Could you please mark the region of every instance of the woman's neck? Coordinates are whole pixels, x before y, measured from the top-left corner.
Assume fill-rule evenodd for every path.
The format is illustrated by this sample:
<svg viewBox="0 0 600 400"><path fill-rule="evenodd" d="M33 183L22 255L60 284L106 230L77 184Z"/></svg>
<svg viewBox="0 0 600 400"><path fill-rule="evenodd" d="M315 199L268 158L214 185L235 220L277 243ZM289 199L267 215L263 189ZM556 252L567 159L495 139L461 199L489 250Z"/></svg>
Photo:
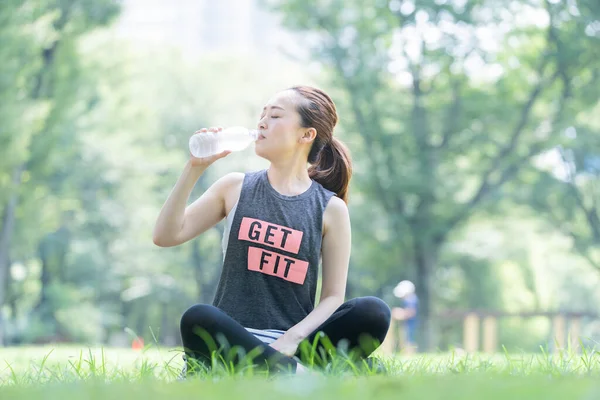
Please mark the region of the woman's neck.
<svg viewBox="0 0 600 400"><path fill-rule="evenodd" d="M290 196L298 195L304 192L310 188L312 181L309 176L306 163L294 162L289 161L282 163L274 163L272 162L267 172L267 176L272 187L278 192L283 195Z"/></svg>

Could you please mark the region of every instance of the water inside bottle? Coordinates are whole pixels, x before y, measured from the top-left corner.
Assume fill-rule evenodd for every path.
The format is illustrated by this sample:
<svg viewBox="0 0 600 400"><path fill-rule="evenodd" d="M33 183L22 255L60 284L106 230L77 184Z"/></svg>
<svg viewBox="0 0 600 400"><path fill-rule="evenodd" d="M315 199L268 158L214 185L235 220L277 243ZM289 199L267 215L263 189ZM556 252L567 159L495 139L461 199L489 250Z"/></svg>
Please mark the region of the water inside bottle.
<svg viewBox="0 0 600 400"><path fill-rule="evenodd" d="M258 138L258 131L254 130L242 129L232 129L223 131L217 134L218 144L217 143L218 152L227 150L232 151L240 151L244 149L248 146Z"/></svg>
<svg viewBox="0 0 600 400"><path fill-rule="evenodd" d="M243 127L230 127L218 133L208 132L193 135L190 139L189 144L190 152L196 157L207 157L225 151L241 151L258 139L259 131L247 129Z"/></svg>

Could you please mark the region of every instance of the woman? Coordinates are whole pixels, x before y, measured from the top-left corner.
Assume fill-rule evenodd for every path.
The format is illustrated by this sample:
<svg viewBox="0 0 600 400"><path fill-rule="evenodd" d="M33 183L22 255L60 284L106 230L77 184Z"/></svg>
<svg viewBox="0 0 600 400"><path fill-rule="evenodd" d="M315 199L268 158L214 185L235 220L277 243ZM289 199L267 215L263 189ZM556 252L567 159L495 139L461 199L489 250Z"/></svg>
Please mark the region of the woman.
<svg viewBox="0 0 600 400"><path fill-rule="evenodd" d="M336 107L330 97L319 89L303 86L285 90L275 95L264 108L258 124L260 134L255 144L255 153L271 162L268 170L250 173L230 173L219 179L191 205L186 207L187 200L197 180L212 163L226 156L227 152L204 158L190 158L161 211L154 230L154 244L164 247L180 245L203 233L223 219L227 219L226 233L223 238L225 254L221 275L213 305L195 304L182 315L180 329L188 364L193 360L206 365L216 347L236 348L253 354L254 364L300 372L306 371L298 362L300 344L325 336L336 346L364 358L370 355L385 338L390 322L390 308L376 297L356 298L344 303L350 251L351 234L350 221L346 203L351 172L351 161L346 147L332 135L337 119ZM322 287L319 304L315 307L319 262L322 261Z"/></svg>

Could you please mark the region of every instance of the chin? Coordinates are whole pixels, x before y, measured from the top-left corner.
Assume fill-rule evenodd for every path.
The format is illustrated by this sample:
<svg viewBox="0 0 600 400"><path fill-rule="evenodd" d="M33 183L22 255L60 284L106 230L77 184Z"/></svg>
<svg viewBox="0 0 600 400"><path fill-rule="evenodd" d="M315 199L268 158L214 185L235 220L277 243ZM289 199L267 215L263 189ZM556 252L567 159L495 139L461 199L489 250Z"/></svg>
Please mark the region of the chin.
<svg viewBox="0 0 600 400"><path fill-rule="evenodd" d="M255 154L258 156L267 160L271 160L270 159L268 152L260 146L255 146Z"/></svg>
<svg viewBox="0 0 600 400"><path fill-rule="evenodd" d="M267 160L271 162L279 159L289 153L289 150L277 143L270 143L258 142L254 148L256 155Z"/></svg>

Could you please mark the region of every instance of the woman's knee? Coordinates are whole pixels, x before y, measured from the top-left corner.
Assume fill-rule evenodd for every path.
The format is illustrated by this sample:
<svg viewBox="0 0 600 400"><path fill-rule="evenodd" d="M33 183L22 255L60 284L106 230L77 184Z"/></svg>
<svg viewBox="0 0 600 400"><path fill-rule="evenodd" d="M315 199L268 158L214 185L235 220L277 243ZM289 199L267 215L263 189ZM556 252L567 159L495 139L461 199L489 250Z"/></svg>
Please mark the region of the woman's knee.
<svg viewBox="0 0 600 400"><path fill-rule="evenodd" d="M381 299L377 297L371 296L367 296L363 297L359 297L352 300L356 302L355 307L360 309L365 312L372 312L381 314L383 316L391 316L391 310L389 306Z"/></svg>
<svg viewBox="0 0 600 400"><path fill-rule="evenodd" d="M196 304L187 309L182 315L180 322L180 327L181 331L185 331L192 330L196 326L204 327L212 325L220 310L212 305L202 304Z"/></svg>
<svg viewBox="0 0 600 400"><path fill-rule="evenodd" d="M354 307L354 311L358 313L361 320L365 321L369 325L378 330L383 331L382 334L386 334L389 328L391 319L391 309L384 301L379 298L372 296L367 296L354 299L355 303Z"/></svg>

